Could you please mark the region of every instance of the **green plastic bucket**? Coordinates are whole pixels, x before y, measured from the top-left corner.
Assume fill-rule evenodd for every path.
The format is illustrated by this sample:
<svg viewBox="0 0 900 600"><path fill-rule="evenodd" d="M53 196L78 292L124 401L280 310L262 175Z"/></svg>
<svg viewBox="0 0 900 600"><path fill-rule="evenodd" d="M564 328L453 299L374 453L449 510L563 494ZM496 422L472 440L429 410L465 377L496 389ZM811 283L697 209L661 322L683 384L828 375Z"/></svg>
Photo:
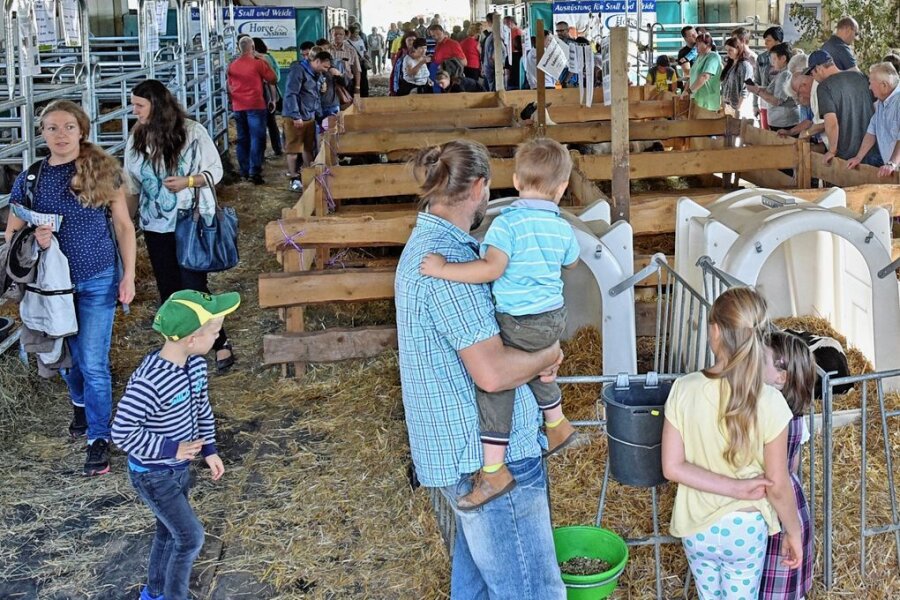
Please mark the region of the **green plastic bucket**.
<svg viewBox="0 0 900 600"><path fill-rule="evenodd" d="M624 540L616 534L606 529L590 526L568 526L555 528L553 534L557 559L560 564L576 556L601 559L610 564L612 568L602 573L587 575L572 575L563 573L562 578L567 590L567 600L599 600L607 597L615 590L619 577L623 572L628 559L628 548Z"/></svg>

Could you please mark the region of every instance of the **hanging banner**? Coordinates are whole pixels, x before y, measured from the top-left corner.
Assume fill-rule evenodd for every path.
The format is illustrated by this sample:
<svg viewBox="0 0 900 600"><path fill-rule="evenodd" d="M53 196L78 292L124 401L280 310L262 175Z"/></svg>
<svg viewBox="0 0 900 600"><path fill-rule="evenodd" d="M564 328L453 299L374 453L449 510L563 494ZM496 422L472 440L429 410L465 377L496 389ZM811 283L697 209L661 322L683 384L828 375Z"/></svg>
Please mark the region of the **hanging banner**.
<svg viewBox="0 0 900 600"><path fill-rule="evenodd" d="M580 1L556 1L552 3L554 31L558 22L564 22L568 24L572 39L583 37L593 44L598 43L602 36L602 30L601 13L603 5L608 2Z"/></svg>
<svg viewBox="0 0 900 600"><path fill-rule="evenodd" d="M656 23L656 0L641 0L641 24L637 23L638 11L637 0L622 0L605 0L601 3L602 17L602 33L604 37L609 35L609 30L613 27L626 27L630 25L640 25L640 29L645 32L647 24Z"/></svg>
<svg viewBox="0 0 900 600"><path fill-rule="evenodd" d="M280 68L287 69L292 63L298 59L298 52L296 36L296 17L294 8L278 7L244 7L234 6L234 24L237 38L244 36L257 37L262 39L265 43L271 56L276 60ZM200 34L200 19L199 10L192 8L190 32L193 37ZM223 14L226 24L228 21L228 9L223 9Z"/></svg>
<svg viewBox="0 0 900 600"><path fill-rule="evenodd" d="M20 40L20 67L25 74L30 75L39 75L41 71L37 38L37 31L34 12L28 2L24 0L20 0L17 5L16 12L16 19Z"/></svg>
<svg viewBox="0 0 900 600"><path fill-rule="evenodd" d="M35 0L33 7L35 19L37 39L38 45L51 47L57 45L58 37L56 18L56 4L55 0Z"/></svg>
<svg viewBox="0 0 900 600"><path fill-rule="evenodd" d="M81 34L81 17L78 0L60 0L60 15L64 37L66 47L79 47L82 45Z"/></svg>

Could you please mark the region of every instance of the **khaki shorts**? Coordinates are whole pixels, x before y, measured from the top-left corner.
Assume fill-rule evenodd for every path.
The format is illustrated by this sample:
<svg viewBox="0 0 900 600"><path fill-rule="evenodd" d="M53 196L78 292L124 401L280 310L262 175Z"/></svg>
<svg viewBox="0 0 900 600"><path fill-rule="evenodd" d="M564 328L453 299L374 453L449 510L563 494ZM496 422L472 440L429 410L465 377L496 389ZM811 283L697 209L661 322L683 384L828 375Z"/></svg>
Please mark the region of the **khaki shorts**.
<svg viewBox="0 0 900 600"><path fill-rule="evenodd" d="M289 154L300 154L305 150L315 154L316 137L315 132L316 125L314 120L307 121L299 128L294 125L294 121L290 118L284 116L283 123L285 142L284 151Z"/></svg>

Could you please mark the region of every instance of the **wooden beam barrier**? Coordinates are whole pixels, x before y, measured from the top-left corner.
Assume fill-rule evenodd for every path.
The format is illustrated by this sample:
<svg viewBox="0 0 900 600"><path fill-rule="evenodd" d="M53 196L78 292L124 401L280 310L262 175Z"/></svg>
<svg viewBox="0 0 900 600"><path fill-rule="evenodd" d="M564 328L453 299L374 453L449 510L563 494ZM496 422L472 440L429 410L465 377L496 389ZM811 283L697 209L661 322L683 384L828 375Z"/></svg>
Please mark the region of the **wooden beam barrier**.
<svg viewBox="0 0 900 600"><path fill-rule="evenodd" d="M630 178L635 179L676 176L696 175L732 171L735 165L747 165L754 170L765 169L794 168L797 162L797 150L793 145L789 147L767 147L727 148L671 153L641 153L630 156ZM593 155L581 157L576 163L585 175L594 180L610 180L612 176L612 156Z"/></svg>
<svg viewBox="0 0 900 600"><path fill-rule="evenodd" d="M416 194L420 189L407 164L380 164L378 165L340 166L331 168L332 176L328 178L332 196L336 199L373 198ZM497 189L512 188L512 176L515 162L511 159L491 159L492 188Z"/></svg>
<svg viewBox="0 0 900 600"><path fill-rule="evenodd" d="M811 176L838 187L855 186L870 184L900 184L900 172L896 172L888 177L879 177L877 168L862 164L853 169L847 169L847 161L836 157L827 165L824 160L824 155L813 153L811 157Z"/></svg>
<svg viewBox="0 0 900 600"><path fill-rule="evenodd" d="M394 325L353 328L336 328L313 332L278 334L265 335L263 341L263 362L268 365L299 361L319 363L340 361L359 358L371 358L389 349L397 349L397 333Z"/></svg>
<svg viewBox="0 0 900 600"><path fill-rule="evenodd" d="M599 187L579 170L576 166L573 166L570 175L568 190L576 200L576 206L588 206L599 200L609 200ZM574 162L578 155L576 152L572 152Z"/></svg>
<svg viewBox="0 0 900 600"><path fill-rule="evenodd" d="M354 269L313 271L298 273L280 273L260 274L259 279L259 300L261 308L278 308L309 304L379 300L393 297L393 287L395 271L392 267L382 269Z"/></svg>
<svg viewBox="0 0 900 600"><path fill-rule="evenodd" d="M286 236L296 236L289 239L298 246L314 248L320 246L353 247L401 246L405 244L415 224L416 212L388 213L382 219L371 215L336 217L291 218L267 223L265 230L266 249L271 253L294 247Z"/></svg>
<svg viewBox="0 0 900 600"><path fill-rule="evenodd" d="M347 207L340 216L298 218L287 215L283 220L268 223L265 231L266 249L272 252L283 251L285 256L297 255L285 238L302 231L303 235L292 238L300 248L314 249L324 245L339 247L360 247L404 245L414 225L417 215L416 208L410 204L397 205L355 206ZM632 197L633 210L631 223L635 236L675 232L675 207L679 197L686 196L704 206L720 198L723 193L683 193L643 194ZM887 206L894 216L900 216L900 185L868 185L845 188L849 210L861 213L871 206ZM570 179L570 186L584 206L604 197L598 187L576 167ZM789 190L791 194L808 201L815 201L826 193L826 189ZM314 252L304 253L304 259L308 261ZM578 208L568 209L577 214Z"/></svg>
<svg viewBox="0 0 900 600"><path fill-rule="evenodd" d="M580 123L592 121L610 121L612 117L612 106L596 105L590 107L565 105L553 105L548 108L551 119L556 123ZM629 103L629 119L665 119L674 118L674 103L670 101L642 101Z"/></svg>
<svg viewBox="0 0 900 600"><path fill-rule="evenodd" d="M380 131L343 133L337 141L341 155L393 152L418 149L424 146L441 144L454 140L464 138L479 142L489 147L515 146L532 138L535 134L531 128L515 127L460 129L408 132ZM636 121L629 124L629 137L631 141L697 137L720 136L726 134L726 118L705 120L666 120ZM579 124L565 124L546 126L545 131L546 136L561 143L602 143L611 141L611 123L602 121Z"/></svg>
<svg viewBox="0 0 900 600"><path fill-rule="evenodd" d="M514 109L509 107L495 107L495 108L443 110L434 112L428 111L419 111L404 113L368 113L342 116L343 133L358 131L377 131L381 130L398 131L436 130L445 129L497 127L512 126L514 119ZM334 121L335 117L328 117Z"/></svg>
<svg viewBox="0 0 900 600"><path fill-rule="evenodd" d="M371 113L397 113L405 115L411 112L429 112L466 109L473 109L494 108L499 106L497 94L492 92L485 92L481 93L447 94L411 94L406 96L359 98L360 110L356 113L363 115Z"/></svg>

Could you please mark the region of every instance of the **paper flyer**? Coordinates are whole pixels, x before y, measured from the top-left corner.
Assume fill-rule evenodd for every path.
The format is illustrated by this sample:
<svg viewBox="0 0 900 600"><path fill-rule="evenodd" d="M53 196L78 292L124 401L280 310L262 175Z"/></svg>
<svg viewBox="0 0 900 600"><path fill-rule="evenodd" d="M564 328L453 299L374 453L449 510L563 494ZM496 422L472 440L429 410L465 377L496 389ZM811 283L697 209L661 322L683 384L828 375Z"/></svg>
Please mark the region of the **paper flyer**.
<svg viewBox="0 0 900 600"><path fill-rule="evenodd" d="M567 46L554 37L553 43L549 44L537 66L541 70L550 77L552 81L557 81L568 65L568 50Z"/></svg>
<svg viewBox="0 0 900 600"><path fill-rule="evenodd" d="M81 46L81 17L78 0L59 0L60 4L60 16L62 21L65 44L68 47L77 47Z"/></svg>
<svg viewBox="0 0 900 600"><path fill-rule="evenodd" d="M169 4L169 0L157 0L156 5L156 17L158 36L162 37L167 35L167 28Z"/></svg>
<svg viewBox="0 0 900 600"><path fill-rule="evenodd" d="M24 221L34 226L50 225L53 232L58 232L63 219L61 215L37 212L26 208L17 204L10 204L10 208L15 216Z"/></svg>
<svg viewBox="0 0 900 600"><path fill-rule="evenodd" d="M37 42L39 46L55 46L58 39L56 16L56 5L54 0L36 0L33 6L37 33Z"/></svg>

